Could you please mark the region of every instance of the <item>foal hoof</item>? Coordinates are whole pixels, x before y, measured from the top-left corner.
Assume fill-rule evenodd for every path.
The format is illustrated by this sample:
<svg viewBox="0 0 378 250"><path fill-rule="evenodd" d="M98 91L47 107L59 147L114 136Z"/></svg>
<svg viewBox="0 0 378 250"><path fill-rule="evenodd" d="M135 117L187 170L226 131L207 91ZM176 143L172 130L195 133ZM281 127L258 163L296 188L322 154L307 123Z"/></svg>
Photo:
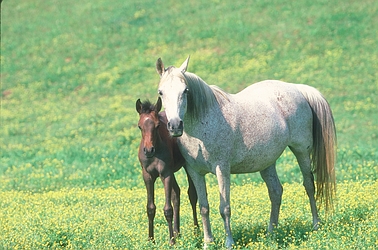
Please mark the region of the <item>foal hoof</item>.
<svg viewBox="0 0 378 250"><path fill-rule="evenodd" d="M171 246L175 245L176 241L175 242L175 238L172 238L169 242L170 247Z"/></svg>
<svg viewBox="0 0 378 250"><path fill-rule="evenodd" d="M153 237L149 237L148 240L150 242L154 244L156 243L154 238Z"/></svg>

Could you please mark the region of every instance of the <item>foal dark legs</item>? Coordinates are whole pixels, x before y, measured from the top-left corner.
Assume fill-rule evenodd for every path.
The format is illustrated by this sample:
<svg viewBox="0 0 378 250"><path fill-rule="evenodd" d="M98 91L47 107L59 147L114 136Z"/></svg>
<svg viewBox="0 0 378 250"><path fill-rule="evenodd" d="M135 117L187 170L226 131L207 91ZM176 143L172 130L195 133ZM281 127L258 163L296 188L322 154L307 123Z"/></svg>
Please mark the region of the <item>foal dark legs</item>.
<svg viewBox="0 0 378 250"><path fill-rule="evenodd" d="M168 224L170 239L170 245L175 244L175 238L179 233L179 218L180 196L180 190L176 180L173 174L171 174L165 177L161 176L161 179L164 185L165 194L165 198L164 214ZM173 209L171 201L173 201L174 209ZM173 229L173 223L175 228Z"/></svg>
<svg viewBox="0 0 378 250"><path fill-rule="evenodd" d="M153 241L154 243L154 220L156 212L156 206L154 202L154 184L157 177L152 176L143 169L143 177L145 184L147 192L147 212L149 223L149 240Z"/></svg>
<svg viewBox="0 0 378 250"><path fill-rule="evenodd" d="M169 230L170 243L172 246L175 242L175 236L179 234L179 217L180 195L180 190L175 178L173 174L164 177L160 177L164 185L165 193L165 198L164 215L167 221ZM154 220L156 212L156 206L154 202L154 184L157 178L157 176L150 175L148 172L143 169L143 177L145 184L147 192L147 212L149 223L149 240L154 241ZM172 199L174 206L174 210L172 206L171 201ZM173 222L174 221L175 228L173 231Z"/></svg>
<svg viewBox="0 0 378 250"><path fill-rule="evenodd" d="M174 233L174 237L177 237L180 233L180 189L174 175L172 175L172 190L171 195L173 207L173 221L174 229L173 227Z"/></svg>
<svg viewBox="0 0 378 250"><path fill-rule="evenodd" d="M168 224L170 241L171 245L175 244L175 237L179 235L180 231L180 189L176 180L173 174L165 176L161 176L161 181L163 182L165 191L165 199L164 214ZM156 206L154 202L154 184L157 178L158 177L150 174L143 168L143 177L145 184L147 192L147 212L149 223L149 240L154 241L154 220L156 212ZM197 193L192 180L188 174L188 180L189 184L188 193L193 212L194 225L198 228L198 223L196 209L197 199L198 201Z"/></svg>

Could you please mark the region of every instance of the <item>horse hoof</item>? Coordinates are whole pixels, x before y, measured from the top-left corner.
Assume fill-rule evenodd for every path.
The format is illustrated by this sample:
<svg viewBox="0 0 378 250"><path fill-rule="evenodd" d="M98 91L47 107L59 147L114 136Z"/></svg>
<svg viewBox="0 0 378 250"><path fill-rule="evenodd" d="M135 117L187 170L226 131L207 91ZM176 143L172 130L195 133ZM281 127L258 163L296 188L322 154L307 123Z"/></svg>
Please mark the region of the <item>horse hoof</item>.
<svg viewBox="0 0 378 250"><path fill-rule="evenodd" d="M227 250L228 249L232 249L232 246L235 244L232 238L232 240L227 239L226 242L225 246Z"/></svg>
<svg viewBox="0 0 378 250"><path fill-rule="evenodd" d="M207 249L212 247L215 246L214 240L213 239L209 239L211 240L206 241L203 246L203 249Z"/></svg>

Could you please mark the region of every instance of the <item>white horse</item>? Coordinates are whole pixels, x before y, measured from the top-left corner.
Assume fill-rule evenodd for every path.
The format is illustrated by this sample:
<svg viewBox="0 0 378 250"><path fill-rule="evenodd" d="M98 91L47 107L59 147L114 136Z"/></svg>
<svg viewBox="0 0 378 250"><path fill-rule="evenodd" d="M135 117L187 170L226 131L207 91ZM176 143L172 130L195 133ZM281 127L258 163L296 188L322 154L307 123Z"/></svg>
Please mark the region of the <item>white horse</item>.
<svg viewBox="0 0 378 250"><path fill-rule="evenodd" d="M230 224L231 209L230 204L230 174L259 172L267 186L271 203L270 222L268 228L269 233L277 226L283 189L277 175L275 163L286 147L289 147L296 157L303 176L303 184L309 198L314 229L317 229L320 221L316 204L313 172L316 176L317 200L325 203L326 210L332 207L332 201L335 191L335 162L336 134L333 116L328 102L315 88L305 85L269 80L253 84L237 94L230 94L213 85L209 86L197 75L187 72L189 57L179 68L171 67L165 68L161 59L157 59L156 68L161 78L159 83L158 92L163 101L168 121L167 127L171 135L178 138L179 147L187 163L189 173L192 178L198 194L200 211L202 218L205 244L213 241L209 218L209 208L206 189L205 174L211 172L217 176L220 194L220 213L223 219L226 236L225 246L230 249L234 243L232 236Z"/></svg>

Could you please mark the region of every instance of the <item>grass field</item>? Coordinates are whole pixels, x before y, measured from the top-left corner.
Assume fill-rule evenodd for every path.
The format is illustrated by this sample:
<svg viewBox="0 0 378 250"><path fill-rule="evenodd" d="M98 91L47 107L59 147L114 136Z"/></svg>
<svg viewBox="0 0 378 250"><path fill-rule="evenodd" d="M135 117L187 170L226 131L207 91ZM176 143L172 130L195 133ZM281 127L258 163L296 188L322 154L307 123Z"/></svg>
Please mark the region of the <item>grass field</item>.
<svg viewBox="0 0 378 250"><path fill-rule="evenodd" d="M327 217L320 231L312 232L310 213L299 169L289 150L279 159L277 168L285 189L280 224L275 238L267 238L264 233L269 214L268 194L258 173L232 176L232 226L237 248L372 249L378 244L377 211L378 201L376 197L378 164L378 51L378 2L373 0L353 1L304 0L291 2L276 0L257 0L250 3L230 1L107 1L13 1L5 0L1 5L0 210L0 248L10 249L77 248L107 249L114 248L167 248L168 235L162 210L162 185L158 182L156 230L156 245L147 242L147 217L145 211L146 196L137 155L140 133L136 125L138 117L134 104L138 98L156 100L158 77L154 67L156 59L161 57L165 63L178 66L190 54L189 70L200 76L209 84L215 84L233 94L250 84L265 79L276 79L314 86L324 94L333 109L338 135L338 158L337 162L338 202L334 215ZM185 174L181 171L176 174L182 189L182 234L176 248L192 249L201 246L202 236L194 234L185 190L187 186ZM219 204L215 177L207 175L215 239L214 249L223 246L223 227L217 208Z"/></svg>

